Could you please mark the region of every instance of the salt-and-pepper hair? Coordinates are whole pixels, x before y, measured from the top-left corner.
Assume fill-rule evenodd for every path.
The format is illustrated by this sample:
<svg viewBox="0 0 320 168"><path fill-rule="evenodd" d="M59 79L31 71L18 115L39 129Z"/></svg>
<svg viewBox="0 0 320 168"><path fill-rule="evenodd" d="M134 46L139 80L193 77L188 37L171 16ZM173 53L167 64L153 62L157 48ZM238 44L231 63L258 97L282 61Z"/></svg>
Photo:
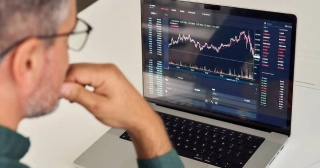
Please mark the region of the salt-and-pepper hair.
<svg viewBox="0 0 320 168"><path fill-rule="evenodd" d="M42 36L48 36L57 34L60 27L66 20L69 14L70 5L71 5L70 0L0 0L0 53L4 52L14 44L29 37ZM51 113L57 105L59 98L59 94L54 92L52 82L48 82L53 71L54 70L46 69L43 78L40 82L37 91L33 93L33 95L24 102L25 104L26 115L31 118L40 116ZM49 48L53 43L53 39L47 39L43 41ZM50 61L48 56L48 62Z"/></svg>
<svg viewBox="0 0 320 168"><path fill-rule="evenodd" d="M69 7L70 1L68 0L0 0L0 53L18 41L31 36L47 35L51 35L57 33L59 26L64 22L68 15L69 11Z"/></svg>

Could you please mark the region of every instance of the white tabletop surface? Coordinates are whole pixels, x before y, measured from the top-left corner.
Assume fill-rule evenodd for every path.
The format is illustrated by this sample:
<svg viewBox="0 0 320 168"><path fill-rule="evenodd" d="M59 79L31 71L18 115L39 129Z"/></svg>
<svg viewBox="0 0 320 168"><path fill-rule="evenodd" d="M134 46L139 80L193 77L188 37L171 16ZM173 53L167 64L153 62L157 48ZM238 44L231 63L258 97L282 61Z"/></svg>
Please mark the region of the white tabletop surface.
<svg viewBox="0 0 320 168"><path fill-rule="evenodd" d="M85 49L79 53L70 52L70 58L72 62L113 63L119 66L124 73L139 91L142 92L142 87L140 39L140 4L139 0L129 0L125 1L113 0L100 0L79 14L79 17L86 20L93 26L94 30L90 37ZM23 121L19 128L19 132L30 138L32 144L29 152L21 161L34 168L72 168L75 159L110 128L101 124L82 107L62 100L59 108L51 115L37 119ZM319 124L320 114L318 111L320 105L317 101L320 91L313 90L297 86L295 89L292 135L288 144L271 166L273 168L282 168L286 167L295 168L306 167L320 160L320 147ZM206 0L212 3L229 4L238 3L240 7L244 7L248 6L254 9L254 5L250 6L251 2L257 5L256 0L241 0L245 4L241 4L232 0ZM297 1L292 1L294 5L300 5ZM270 0L278 3L283 4L282 1ZM298 11L296 7L292 7L292 11ZM278 5L275 10L281 10ZM306 28L302 26L300 30ZM306 44L302 44L301 49ZM319 50L314 49L315 52Z"/></svg>

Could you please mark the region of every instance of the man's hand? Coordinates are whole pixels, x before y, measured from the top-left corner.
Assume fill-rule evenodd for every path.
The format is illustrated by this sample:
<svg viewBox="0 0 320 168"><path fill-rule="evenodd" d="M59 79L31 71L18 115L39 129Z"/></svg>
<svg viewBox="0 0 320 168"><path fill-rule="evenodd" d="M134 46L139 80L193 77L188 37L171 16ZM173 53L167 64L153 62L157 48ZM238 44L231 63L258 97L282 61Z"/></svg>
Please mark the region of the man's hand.
<svg viewBox="0 0 320 168"><path fill-rule="evenodd" d="M62 88L61 95L67 100L81 104L87 109L99 120L103 123L109 126L126 129L130 135L137 151L138 157L141 159L148 159L160 156L170 151L172 147L162 122L160 118L134 88L115 65L109 64L98 65L96 64L76 64L70 66L66 81ZM94 89L93 93L87 90L83 87L87 85L92 86Z"/></svg>

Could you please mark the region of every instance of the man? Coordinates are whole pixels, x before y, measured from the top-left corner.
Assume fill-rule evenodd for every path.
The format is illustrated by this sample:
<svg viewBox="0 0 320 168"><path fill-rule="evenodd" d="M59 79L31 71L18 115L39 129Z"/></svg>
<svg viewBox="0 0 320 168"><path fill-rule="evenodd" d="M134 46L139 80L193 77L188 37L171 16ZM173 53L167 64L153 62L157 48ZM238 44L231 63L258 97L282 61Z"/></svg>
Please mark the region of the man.
<svg viewBox="0 0 320 168"><path fill-rule="evenodd" d="M80 49L84 45L72 44L71 37L80 37L90 32L91 27L83 21L76 18L76 0L2 0L0 4L0 20L1 24L0 37L0 123L0 168L27 168L18 161L25 155L31 143L27 139L15 132L21 119L43 116L53 111L61 97L80 104L89 110L98 120L107 125L114 127L126 129L129 133L133 141L137 153L139 167L163 167L168 168L173 167L178 168L183 166L178 156L172 147L161 120L159 117L126 79L116 66L110 64L100 65L84 64L68 65L68 46L72 49ZM87 30L78 32L74 29L81 23L87 26ZM89 85L95 88L94 92L87 91L84 86ZM79 38L75 38L73 42L80 43Z"/></svg>

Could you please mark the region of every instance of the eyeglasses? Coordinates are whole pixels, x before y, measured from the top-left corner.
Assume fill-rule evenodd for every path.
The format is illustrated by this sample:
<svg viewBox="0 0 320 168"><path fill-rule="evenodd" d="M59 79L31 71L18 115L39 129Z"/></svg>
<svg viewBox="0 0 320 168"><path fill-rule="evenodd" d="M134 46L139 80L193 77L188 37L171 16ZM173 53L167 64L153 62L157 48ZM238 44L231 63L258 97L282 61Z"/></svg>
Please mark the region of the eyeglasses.
<svg viewBox="0 0 320 168"><path fill-rule="evenodd" d="M28 39L35 37L39 39L45 39L43 40L56 38L60 37L64 37L68 36L68 46L70 50L77 51L81 51L84 47L87 41L90 34L93 29L87 22L81 19L77 18L77 23L73 31L69 33L58 34L52 35L48 35L32 36L25 38L15 43L9 47L0 54L0 61L13 49L21 44Z"/></svg>

